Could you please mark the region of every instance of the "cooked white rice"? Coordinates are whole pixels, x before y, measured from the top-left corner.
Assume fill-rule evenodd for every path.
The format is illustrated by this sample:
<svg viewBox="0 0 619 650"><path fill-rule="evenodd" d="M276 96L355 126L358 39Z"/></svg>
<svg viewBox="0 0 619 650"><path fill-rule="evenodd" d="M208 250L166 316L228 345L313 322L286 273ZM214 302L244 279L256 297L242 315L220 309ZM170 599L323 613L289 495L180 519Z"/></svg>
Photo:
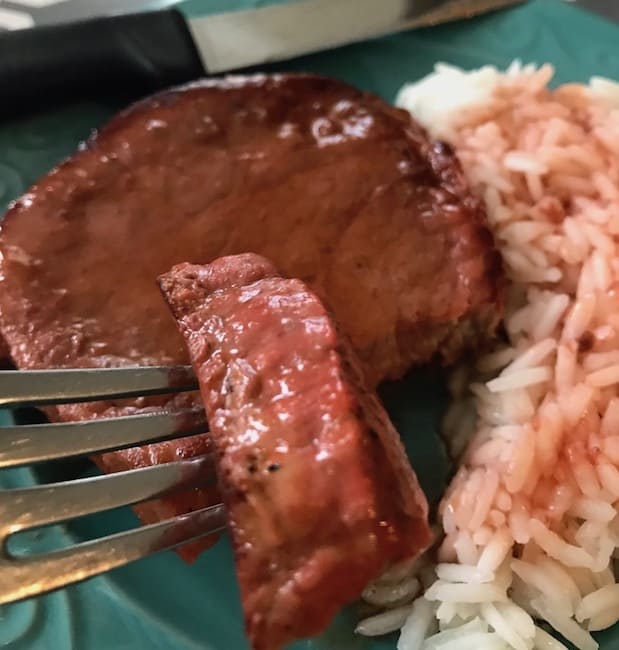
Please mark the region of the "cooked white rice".
<svg viewBox="0 0 619 650"><path fill-rule="evenodd" d="M504 74L489 66L470 73L440 64L432 75L401 90L396 103L410 111L433 135L452 143L475 193L484 200L497 244L503 254L508 280L505 321L508 342L478 361L468 392L462 369L452 382L455 402L445 421L452 454L464 450L459 469L440 507L440 521L444 533L433 576L425 576L426 591L409 606L397 650L564 649L538 625L543 620L581 650L594 650L599 646L590 633L611 626L619 619L619 588L612 563L619 543L619 256L619 84L595 77L588 85L571 84L549 91L552 66L523 66L515 61ZM467 401L475 405L477 421L472 431L467 421ZM402 620L407 608L400 599L392 622ZM412 569L400 580L416 586Z"/></svg>

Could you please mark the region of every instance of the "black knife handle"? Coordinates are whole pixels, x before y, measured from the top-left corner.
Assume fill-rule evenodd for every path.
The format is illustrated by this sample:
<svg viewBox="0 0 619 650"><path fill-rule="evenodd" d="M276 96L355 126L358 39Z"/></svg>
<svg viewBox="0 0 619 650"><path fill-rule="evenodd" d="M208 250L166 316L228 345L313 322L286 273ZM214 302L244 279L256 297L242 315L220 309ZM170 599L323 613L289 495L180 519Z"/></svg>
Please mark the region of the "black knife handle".
<svg viewBox="0 0 619 650"><path fill-rule="evenodd" d="M187 25L181 13L174 9L96 18L71 23L37 27L0 34L0 95L3 112L13 113L25 107L52 100L121 94L135 97L202 76L205 72Z"/></svg>

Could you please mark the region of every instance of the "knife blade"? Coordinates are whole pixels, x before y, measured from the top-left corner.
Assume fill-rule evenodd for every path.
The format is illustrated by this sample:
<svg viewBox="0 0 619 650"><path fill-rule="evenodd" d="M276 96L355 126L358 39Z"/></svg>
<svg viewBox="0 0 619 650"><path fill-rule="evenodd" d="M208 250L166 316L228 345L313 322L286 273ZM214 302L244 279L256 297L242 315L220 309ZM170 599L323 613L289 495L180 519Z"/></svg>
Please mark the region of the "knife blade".
<svg viewBox="0 0 619 650"><path fill-rule="evenodd" d="M42 98L49 99L92 95L93 90L109 92L110 85L120 93L137 96L203 76L291 58L297 56L440 21L441 6L446 8L446 20L477 12L474 6L483 5L483 11L513 3L517 0L454 0L438 3L433 0L302 0L290 3L204 16L185 15L177 8L132 14L99 17L66 24L42 26L0 34L0 95L3 99L0 110L14 112Z"/></svg>
<svg viewBox="0 0 619 650"><path fill-rule="evenodd" d="M188 21L188 25L202 58L205 68L211 72L216 73L274 61L279 61L305 54L371 38L404 29L409 22L420 16L437 4L434 0L320 0L304 1L215 15Z"/></svg>

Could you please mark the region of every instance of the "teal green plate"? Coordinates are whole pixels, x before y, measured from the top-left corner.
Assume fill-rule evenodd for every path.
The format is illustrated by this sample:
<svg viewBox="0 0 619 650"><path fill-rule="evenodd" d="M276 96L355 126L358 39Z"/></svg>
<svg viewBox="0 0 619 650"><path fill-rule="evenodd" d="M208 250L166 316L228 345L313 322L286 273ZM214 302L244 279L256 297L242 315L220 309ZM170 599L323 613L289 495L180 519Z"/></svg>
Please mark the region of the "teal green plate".
<svg viewBox="0 0 619 650"><path fill-rule="evenodd" d="M173 553L166 553L32 602L0 609L0 646L13 650L244 650L248 648L242 629L240 605L229 545L225 539L189 567ZM528 62L552 62L557 68L556 82L583 81L593 74L619 78L619 28L558 1L543 0L462 23L385 38L290 62L286 69L314 71L338 77L377 93L390 101L403 83L428 73L436 61L445 61L468 68L490 63L503 67L516 57ZM63 107L0 125L0 207L21 193L111 114L113 106L89 103ZM410 457L431 500L436 503L447 476L447 465L437 434L440 413L445 403L443 383L437 372L421 370L405 381L383 387L383 399L404 438ZM15 545L30 552L46 550L136 525L130 510L122 510L18 538ZM352 608L345 611L321 638L294 644L296 650L395 650L396 635L374 640L359 638L352 633L356 614ZM45 480L74 477L93 471L86 463L64 465L0 473L0 487L24 486ZM603 650L619 648L619 628L598 635ZM231 2L190 0L190 4L216 8L230 7ZM0 425L11 423L11 415L0 412ZM236 1L237 6L258 3Z"/></svg>

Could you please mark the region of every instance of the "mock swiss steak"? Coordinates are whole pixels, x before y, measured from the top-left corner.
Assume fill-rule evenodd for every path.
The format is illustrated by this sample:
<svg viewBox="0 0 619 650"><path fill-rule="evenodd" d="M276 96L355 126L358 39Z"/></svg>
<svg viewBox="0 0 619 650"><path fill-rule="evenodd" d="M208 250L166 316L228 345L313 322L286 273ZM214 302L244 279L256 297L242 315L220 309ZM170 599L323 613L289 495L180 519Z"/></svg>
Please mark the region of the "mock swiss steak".
<svg viewBox="0 0 619 650"><path fill-rule="evenodd" d="M269 258L285 276L299 278L329 303L362 362L370 385L402 375L410 366L439 355L448 361L493 333L499 317L500 264L479 203L470 194L453 153L441 143L433 143L408 114L339 81L308 75L240 77L203 81L154 96L122 112L67 160L34 185L6 214L0 234L0 329L18 368L88 367L188 363L187 351L157 288L156 277L180 262L208 263L221 256L253 251ZM108 472L207 452L210 440L205 436L102 455L98 463ZM200 398L192 394L172 399L154 398L62 406L49 410L54 420L84 419L196 404ZM213 496L199 491L140 507L143 520L150 521L201 506Z"/></svg>

